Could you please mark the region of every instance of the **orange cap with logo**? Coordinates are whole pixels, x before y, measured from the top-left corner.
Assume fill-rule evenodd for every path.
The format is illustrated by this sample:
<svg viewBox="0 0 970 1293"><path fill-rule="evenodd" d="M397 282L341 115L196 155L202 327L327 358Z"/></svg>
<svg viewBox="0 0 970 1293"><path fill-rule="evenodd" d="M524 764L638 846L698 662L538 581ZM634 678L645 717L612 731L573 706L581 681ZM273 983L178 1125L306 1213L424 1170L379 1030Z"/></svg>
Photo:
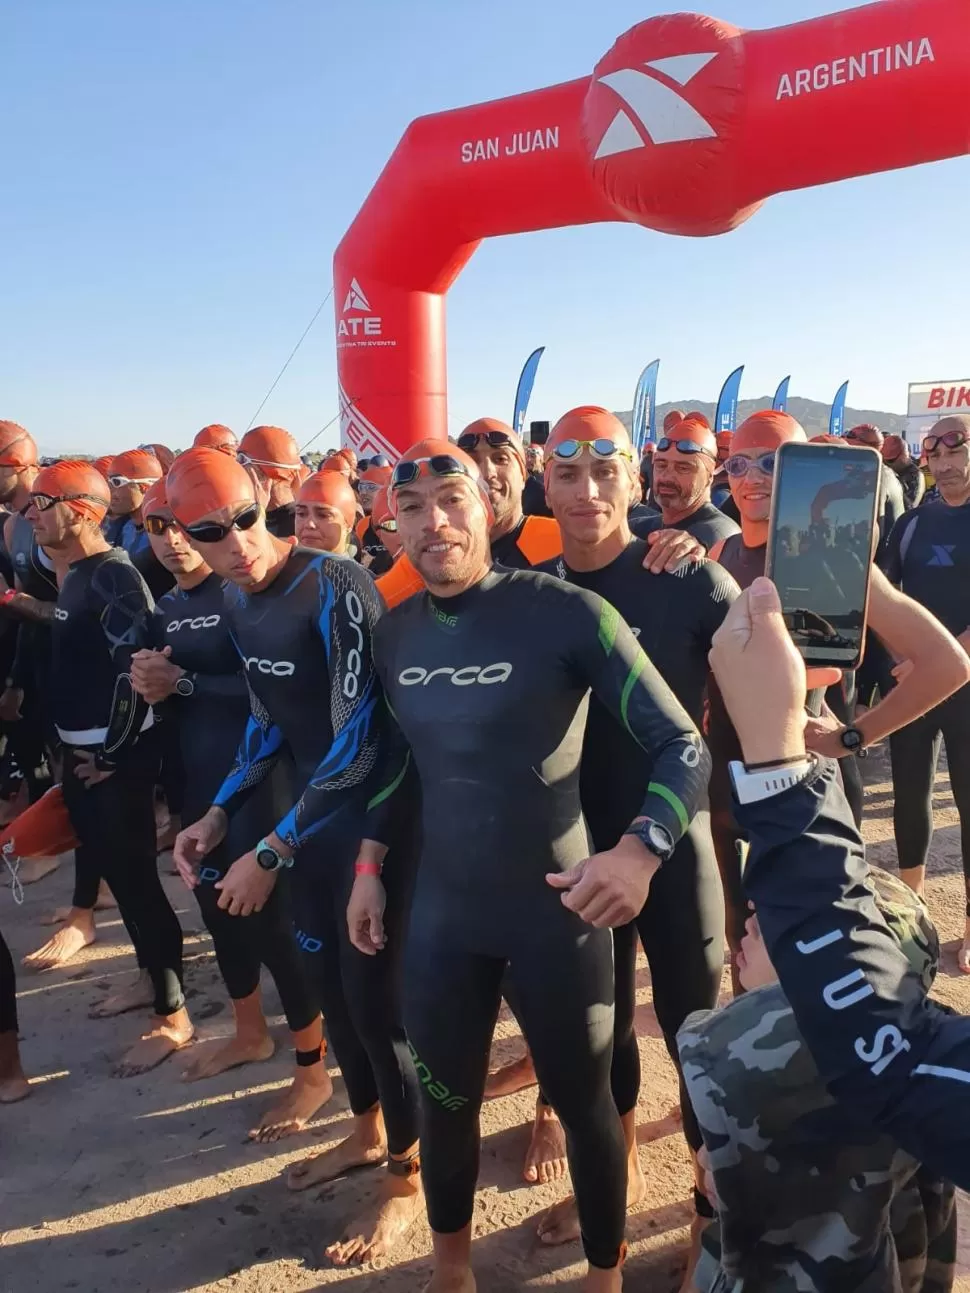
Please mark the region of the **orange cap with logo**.
<svg viewBox="0 0 970 1293"><path fill-rule="evenodd" d="M106 515L110 502L110 491L107 481L90 462L66 460L40 470L31 487L31 493L64 499L66 506L79 515L100 525Z"/></svg>
<svg viewBox="0 0 970 1293"><path fill-rule="evenodd" d="M301 487L297 495L297 504L318 504L336 508L341 514L348 528L352 527L356 518L357 500L349 481L339 471L313 474Z"/></svg>
<svg viewBox="0 0 970 1293"><path fill-rule="evenodd" d="M255 502L255 486L249 473L237 460L218 449L202 447L188 450L179 456L168 475L166 482L168 504L173 514L183 527L191 526L210 514L240 503Z"/></svg>
<svg viewBox="0 0 970 1293"><path fill-rule="evenodd" d="M267 479L288 480L303 466L300 456L299 447L291 434L282 428L271 426L258 426L245 433L237 448L239 456L258 469Z"/></svg>
<svg viewBox="0 0 970 1293"><path fill-rule="evenodd" d="M161 478L164 474L161 464L152 452L144 448L136 448L115 456L111 461L108 476L118 476L141 483L147 483Z"/></svg>
<svg viewBox="0 0 970 1293"><path fill-rule="evenodd" d="M0 466L19 470L38 465L39 460L36 443L25 428L12 421L0 420Z"/></svg>
<svg viewBox="0 0 970 1293"><path fill-rule="evenodd" d="M193 447L206 447L218 449L228 454L235 455L238 445L237 438L230 428L222 424L209 424L201 429L196 435L193 442Z"/></svg>
<svg viewBox="0 0 970 1293"><path fill-rule="evenodd" d="M472 456L448 440L428 438L412 445L401 455L399 462L416 462L424 464L433 457L447 457L462 465L467 470L463 473L477 486L487 514L490 527L494 522L494 514L487 488L482 478L478 465ZM392 515L397 516L397 491L391 484L388 488L392 511Z"/></svg>
<svg viewBox="0 0 970 1293"><path fill-rule="evenodd" d="M768 409L764 409L751 414L736 431L732 443L734 452L759 448L771 449L792 441L805 443L807 438L801 425L789 413Z"/></svg>

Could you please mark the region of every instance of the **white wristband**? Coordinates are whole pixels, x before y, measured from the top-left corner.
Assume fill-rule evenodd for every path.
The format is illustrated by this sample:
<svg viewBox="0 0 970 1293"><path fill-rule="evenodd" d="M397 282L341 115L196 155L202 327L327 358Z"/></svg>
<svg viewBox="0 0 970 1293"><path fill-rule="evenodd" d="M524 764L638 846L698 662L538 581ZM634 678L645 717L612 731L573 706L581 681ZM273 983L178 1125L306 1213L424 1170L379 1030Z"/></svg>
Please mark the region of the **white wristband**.
<svg viewBox="0 0 970 1293"><path fill-rule="evenodd" d="M810 755L798 763L765 768L752 772L747 769L743 763L736 761L728 763L735 796L740 804L749 804L777 795L807 779L817 770L818 760Z"/></svg>

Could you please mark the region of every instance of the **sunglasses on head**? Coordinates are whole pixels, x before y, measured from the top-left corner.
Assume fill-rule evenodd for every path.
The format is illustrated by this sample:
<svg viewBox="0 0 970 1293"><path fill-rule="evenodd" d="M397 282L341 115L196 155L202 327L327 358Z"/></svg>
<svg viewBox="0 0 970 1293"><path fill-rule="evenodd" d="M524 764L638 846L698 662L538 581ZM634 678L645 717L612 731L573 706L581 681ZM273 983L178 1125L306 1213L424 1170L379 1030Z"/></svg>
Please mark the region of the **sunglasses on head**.
<svg viewBox="0 0 970 1293"><path fill-rule="evenodd" d="M584 441L576 439L567 439L560 442L551 449L551 457L560 461L571 461L579 457L584 449L588 449L593 456L602 459L608 459L619 456L632 461L633 454L609 438L597 438L589 441Z"/></svg>
<svg viewBox="0 0 970 1293"><path fill-rule="evenodd" d="M164 534L167 530L177 528L177 522L171 517L165 517L157 515L152 515L143 517L143 524L144 528L148 534L158 537Z"/></svg>
<svg viewBox="0 0 970 1293"><path fill-rule="evenodd" d="M941 443L945 448L954 449L968 443L968 436L966 432L955 429L936 435L927 435L923 441L923 449L928 454L934 452Z"/></svg>
<svg viewBox="0 0 970 1293"><path fill-rule="evenodd" d="M220 542L228 536L232 530L247 531L255 525L261 514L260 505L254 502L242 510L227 524L212 522L202 522L182 527L187 535L195 542L210 544Z"/></svg>
<svg viewBox="0 0 970 1293"><path fill-rule="evenodd" d="M706 455L713 460L716 456L712 450L690 439L676 439L665 436L657 443L657 451L666 452L672 448L685 455Z"/></svg>
<svg viewBox="0 0 970 1293"><path fill-rule="evenodd" d="M391 479L391 488L396 489L415 482L425 473L435 477L462 476L475 480L472 472L466 464L449 454L438 454L431 457L399 462L394 468ZM427 473L422 472L422 467L427 467Z"/></svg>
<svg viewBox="0 0 970 1293"><path fill-rule="evenodd" d="M70 495L56 496L40 493L31 494L31 503L38 512L45 512L59 503L83 500L94 503L101 507L106 507L105 499L84 493L79 493Z"/></svg>
<svg viewBox="0 0 970 1293"><path fill-rule="evenodd" d="M771 452L752 460L740 454L730 456L723 464L725 472L733 478L743 478L752 467L756 467L762 474L769 476L773 475L775 466L776 454Z"/></svg>
<svg viewBox="0 0 970 1293"><path fill-rule="evenodd" d="M458 440L458 447L467 452L473 452L480 441L484 440L489 447L493 448L506 447L515 448L514 442L506 432L498 430L473 433L462 434Z"/></svg>
<svg viewBox="0 0 970 1293"><path fill-rule="evenodd" d="M108 477L109 485L116 488L137 485L137 486L153 484L157 478L131 478L121 475L112 475Z"/></svg>

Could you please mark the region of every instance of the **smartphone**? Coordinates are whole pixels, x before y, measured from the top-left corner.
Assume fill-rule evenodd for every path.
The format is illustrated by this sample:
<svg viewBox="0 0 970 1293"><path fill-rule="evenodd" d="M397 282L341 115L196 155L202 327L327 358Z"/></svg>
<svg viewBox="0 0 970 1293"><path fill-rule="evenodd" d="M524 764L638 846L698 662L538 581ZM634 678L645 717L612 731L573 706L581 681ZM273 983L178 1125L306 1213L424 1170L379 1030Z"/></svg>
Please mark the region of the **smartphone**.
<svg viewBox="0 0 970 1293"><path fill-rule="evenodd" d="M837 666L848 671L858 666L863 655L882 460L874 449L846 445L790 443L777 452L765 570L778 589L785 621L795 644L809 666Z"/></svg>

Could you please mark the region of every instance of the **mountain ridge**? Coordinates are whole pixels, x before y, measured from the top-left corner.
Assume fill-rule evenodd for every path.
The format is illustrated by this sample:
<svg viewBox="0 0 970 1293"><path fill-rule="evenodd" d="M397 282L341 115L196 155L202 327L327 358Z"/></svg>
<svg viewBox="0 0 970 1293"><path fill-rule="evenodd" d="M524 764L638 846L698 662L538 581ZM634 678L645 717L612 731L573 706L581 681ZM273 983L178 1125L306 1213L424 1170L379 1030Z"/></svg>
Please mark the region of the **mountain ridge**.
<svg viewBox="0 0 970 1293"><path fill-rule="evenodd" d="M830 404L792 395L788 400L787 411L802 425L809 436L829 431ZM847 408L845 412L845 429L867 422L876 424L885 434L905 434L907 420L905 415L884 411ZM716 404L698 399L663 403L657 406L657 428L660 435L664 418L669 411L677 408L683 412L700 411L713 426ZM739 401L737 421L738 425L754 411L771 407L772 395ZM629 430L632 423L632 411L623 411L616 414Z"/></svg>

